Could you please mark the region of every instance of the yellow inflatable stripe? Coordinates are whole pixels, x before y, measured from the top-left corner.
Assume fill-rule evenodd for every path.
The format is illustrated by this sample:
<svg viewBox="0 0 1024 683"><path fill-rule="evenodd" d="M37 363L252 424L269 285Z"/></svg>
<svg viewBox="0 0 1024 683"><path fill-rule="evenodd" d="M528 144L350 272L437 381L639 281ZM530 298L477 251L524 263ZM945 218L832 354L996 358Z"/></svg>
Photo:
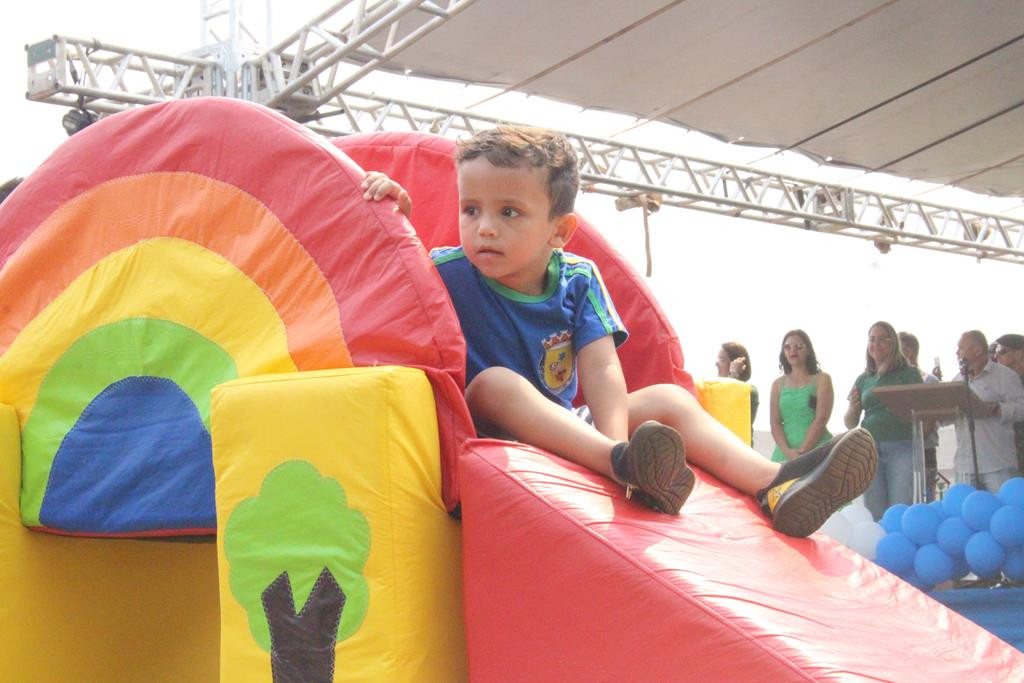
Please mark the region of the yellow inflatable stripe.
<svg viewBox="0 0 1024 683"><path fill-rule="evenodd" d="M296 366L289 354L284 323L262 289L224 258L194 243L172 237L148 240L110 254L83 273L24 328L0 359L0 401L16 407L22 425L30 414L43 378L61 355L81 336L102 325L133 317L148 317L169 320L191 329L223 348L234 360L239 376L296 371Z"/></svg>

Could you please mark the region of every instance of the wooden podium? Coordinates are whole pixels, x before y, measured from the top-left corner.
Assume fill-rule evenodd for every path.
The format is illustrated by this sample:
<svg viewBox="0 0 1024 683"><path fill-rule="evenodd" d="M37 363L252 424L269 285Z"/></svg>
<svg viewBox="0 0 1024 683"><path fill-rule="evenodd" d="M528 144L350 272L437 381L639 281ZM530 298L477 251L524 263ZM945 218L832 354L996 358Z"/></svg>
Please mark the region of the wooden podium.
<svg viewBox="0 0 1024 683"><path fill-rule="evenodd" d="M972 411L976 420L994 415L997 404L983 401L961 381L876 387L874 393L885 407L899 419L912 424L913 444L912 458L913 466L913 502L929 502L931 495L926 479L924 451L924 426L926 422L955 419ZM977 471L973 475L977 482Z"/></svg>

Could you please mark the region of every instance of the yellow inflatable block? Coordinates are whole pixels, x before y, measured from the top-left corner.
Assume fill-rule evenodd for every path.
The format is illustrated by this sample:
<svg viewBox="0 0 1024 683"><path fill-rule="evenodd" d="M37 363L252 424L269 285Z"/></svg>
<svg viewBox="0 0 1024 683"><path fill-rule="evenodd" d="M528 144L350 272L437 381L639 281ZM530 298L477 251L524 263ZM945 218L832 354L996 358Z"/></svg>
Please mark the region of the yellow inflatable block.
<svg viewBox="0 0 1024 683"><path fill-rule="evenodd" d="M12 406L0 405L0 632L0 679L7 681L57 682L74 681L142 681L207 682L216 679L218 668L218 612L215 544L62 537L29 530L22 525L18 508L21 458L17 416Z"/></svg>
<svg viewBox="0 0 1024 683"><path fill-rule="evenodd" d="M716 378L697 383L698 397L703 408L747 444L751 444L752 438L750 407L750 398L751 388L749 384L730 378Z"/></svg>
<svg viewBox="0 0 1024 683"><path fill-rule="evenodd" d="M442 502L436 417L431 388L422 372L410 368L378 367L263 376L228 382L213 389L212 432L216 485L221 611L221 681L271 682L273 670L294 680L341 681L458 681L466 678L461 592L461 556L458 524L449 517Z"/></svg>

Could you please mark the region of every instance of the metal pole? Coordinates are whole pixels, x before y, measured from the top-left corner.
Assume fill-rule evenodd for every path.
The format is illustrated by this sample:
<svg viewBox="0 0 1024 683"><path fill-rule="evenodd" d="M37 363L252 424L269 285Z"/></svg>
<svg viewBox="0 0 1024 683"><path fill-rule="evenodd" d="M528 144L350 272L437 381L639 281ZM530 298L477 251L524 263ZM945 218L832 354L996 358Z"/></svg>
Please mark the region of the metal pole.
<svg viewBox="0 0 1024 683"><path fill-rule="evenodd" d="M646 266L646 277L651 277L652 273L652 259L650 237L650 232L648 218L649 214L649 210L646 198L643 198L642 211L643 209L643 220L645 236Z"/></svg>
<svg viewBox="0 0 1024 683"><path fill-rule="evenodd" d="M923 418L917 410L911 409L912 423L912 458L913 480L913 490L912 503L930 502L930 497L925 464L924 445L924 433Z"/></svg>
<svg viewBox="0 0 1024 683"><path fill-rule="evenodd" d="M967 401L967 415L973 466L973 483L976 488L980 485L979 469L976 446L975 429L975 419L973 411L973 393L969 386L969 369L965 359L961 363L961 373L964 379L964 384Z"/></svg>

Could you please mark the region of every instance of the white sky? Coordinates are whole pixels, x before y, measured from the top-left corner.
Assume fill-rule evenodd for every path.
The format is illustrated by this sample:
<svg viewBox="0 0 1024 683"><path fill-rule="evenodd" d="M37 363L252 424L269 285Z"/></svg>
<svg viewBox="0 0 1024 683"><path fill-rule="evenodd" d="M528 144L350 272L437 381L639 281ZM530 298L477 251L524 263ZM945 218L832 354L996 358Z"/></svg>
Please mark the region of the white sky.
<svg viewBox="0 0 1024 683"><path fill-rule="evenodd" d="M680 336L690 372L711 377L719 343L732 339L744 343L751 352L755 383L763 394L756 429L768 430L768 394L772 380L778 375L777 358L783 332L799 326L810 334L823 367L833 376L838 400L829 426L841 431L844 396L862 367L868 325L881 318L918 335L922 343L921 360L927 368L938 355L948 379L955 373L955 344L961 331L978 327L992 339L1008 331L1024 332L1020 300L1021 266L976 262L968 258L902 247L882 256L869 242L667 207L651 217L655 275L648 281ZM113 0L77 1L43 0L19 5L18 13L0 24L0 106L4 123L4 150L0 157L0 182L16 175L27 175L65 139L60 121L65 109L24 100L26 66L24 46L57 33L176 54L199 47L199 0L168 2ZM582 195L577 207L641 270L644 266L642 217L637 210L617 213L609 196ZM614 115L566 116L567 108L514 95L497 104L506 116L559 128L601 133L622 128L608 125ZM628 140L715 159L749 163L766 155L764 150L717 144L698 134L640 128ZM891 194L916 194L930 186L879 176L864 178L857 171L824 169L796 154L769 161L791 175L821 177L837 182L858 182ZM296 0L275 4L275 38L283 37L328 3ZM964 192L931 191L922 198L998 212L1020 205L1020 200L981 200ZM478 97L458 95L453 85L431 91L448 93L439 104L455 108ZM522 106L523 116L510 116L509 106Z"/></svg>

